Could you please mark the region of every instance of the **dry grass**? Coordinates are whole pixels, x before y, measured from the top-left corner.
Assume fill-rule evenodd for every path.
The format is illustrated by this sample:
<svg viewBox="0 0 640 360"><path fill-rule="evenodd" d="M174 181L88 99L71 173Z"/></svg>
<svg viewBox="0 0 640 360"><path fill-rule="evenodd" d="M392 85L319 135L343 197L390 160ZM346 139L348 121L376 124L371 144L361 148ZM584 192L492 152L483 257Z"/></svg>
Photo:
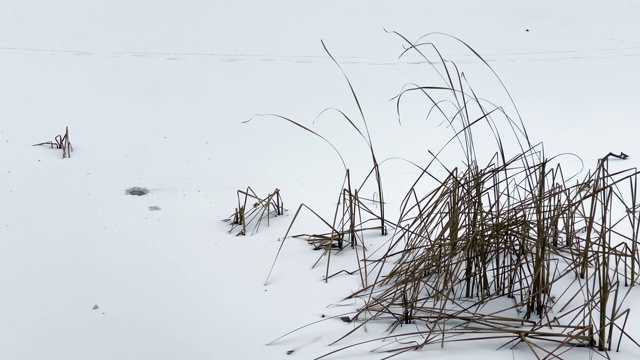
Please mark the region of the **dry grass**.
<svg viewBox="0 0 640 360"><path fill-rule="evenodd" d="M435 37L452 37L445 34L430 34L413 42L394 32L404 41L406 50L400 56L413 52L424 58L440 77L434 85L407 84L396 98L399 119L402 99L417 94L425 98L429 114L446 119L454 134L423 168L401 203L399 219L392 222L385 218L381 176L363 111L351 84L347 79L364 125L363 133L347 115L341 113L366 141L370 149L373 166L365 181L375 180L379 190L378 209L371 209L360 195L361 186L352 186L350 173L345 164L345 178L332 221L328 221L303 204L299 207L283 240L287 238L301 210L306 209L322 220L328 229L325 233L292 235L304 239L327 256L326 280L339 273L359 274L362 287L346 299L359 299L364 305L348 318L356 325L333 343L348 342L344 346L321 357L325 357L349 348L388 338L372 339L362 343L349 343L350 335L373 322L385 323L396 341L377 349L389 357L429 345L443 346L447 342L503 339L506 347L525 346L538 358L561 358L566 351L582 346L604 353L619 348L623 338L637 344L625 331L629 310L622 305L638 278L638 235L640 228L637 194L639 171L632 169L611 173L608 168L609 154L580 180L566 179L562 167L546 157L542 144L532 145L522 119L512 119L504 109L479 98L455 63L446 60L430 40ZM496 143L494 155L481 164L475 148L474 131L480 125L490 127ZM355 249L357 271L340 270L331 276L329 269L331 253L351 247ZM389 241L372 255L367 252L363 239L367 230L381 230L384 236L387 228L394 229ZM443 150L457 144L464 155L463 166L449 166L439 157ZM454 38L471 52L495 75L488 63L464 42ZM424 183L437 184L426 194L418 190ZM280 117L318 136L322 136L292 120ZM508 131L509 142L503 141L505 126ZM446 169L446 176L439 176L436 170ZM518 145L507 149L505 143ZM434 53L437 61L429 60Z"/></svg>
<svg viewBox="0 0 640 360"><path fill-rule="evenodd" d="M251 234L256 234L263 220L266 219L268 227L271 217L276 217L284 214L284 205L280 194L280 190L276 189L265 197L261 198L255 193L251 187L247 187L247 190L237 190L237 198L238 202L234 212L230 217L224 220L231 223L231 228L228 233L233 232L236 228L240 227L241 229L236 236L247 234L247 227L253 223L254 227Z"/></svg>
<svg viewBox="0 0 640 360"><path fill-rule="evenodd" d="M54 139L54 141L49 141L41 143L35 144L33 146L49 145L51 149L52 148L61 149L63 150L63 159L68 157L69 159L71 156L71 152L74 150L69 139L69 132L68 127L66 127L64 136L62 135L57 135Z"/></svg>

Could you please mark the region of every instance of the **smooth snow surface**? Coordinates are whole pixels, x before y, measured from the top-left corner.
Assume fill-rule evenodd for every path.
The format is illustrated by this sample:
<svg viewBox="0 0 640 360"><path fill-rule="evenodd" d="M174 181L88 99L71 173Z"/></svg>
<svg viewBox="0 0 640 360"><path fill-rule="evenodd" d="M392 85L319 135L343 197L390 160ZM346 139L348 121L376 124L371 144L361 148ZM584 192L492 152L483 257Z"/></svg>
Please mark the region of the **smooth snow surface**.
<svg viewBox="0 0 640 360"><path fill-rule="evenodd" d="M324 142L279 119L264 116L242 125L256 114L275 113L295 119L333 141L360 182L371 164L365 143L342 121L330 114L311 123L324 108L338 108L357 118L357 109L342 74L321 47L322 39L349 77L362 104L379 158L401 156L421 164L452 135L435 121L424 121L424 107L405 105L400 126L392 99L407 82L426 83L425 64L415 57L398 60L404 41L382 29L397 31L412 41L429 32L445 32L464 40L487 60L508 88L534 142L544 142L546 154L575 153L590 167L605 153L625 151L631 158L612 165L621 169L640 165L637 124L640 119L640 3L633 1L287 1L0 1L0 340L0 359L268 359L317 357L336 348L326 346L354 327L334 318L303 329L267 347L267 343L303 325L354 309L340 300L360 286L357 277L342 276L323 283L325 263L311 269L319 254L303 241L288 238L267 287L263 285L284 234L300 202L331 218L344 170L336 153ZM288 212L250 236L234 236L224 221L236 208L236 191L250 186L262 196L280 188ZM480 95L515 111L497 81L459 44L442 36L443 56L456 62ZM495 352L499 342L429 347L397 358L456 358L529 359L533 356L525 346ZM406 183L416 176L415 168L395 162L382 172L390 210L396 211ZM74 153L63 161L61 151L31 144L52 140L68 126ZM627 331L640 341L640 290L635 290L625 305L633 310ZM334 358L380 358L368 351L382 344L377 343L338 354ZM640 349L627 340L611 359L637 359ZM355 259L347 251L332 259L332 269L355 268ZM295 226L298 233L313 231L314 220L306 213ZM125 191L136 186L150 190L145 196L126 196ZM570 156L562 158L568 168L579 169L579 161ZM569 358L586 358L588 350L567 352ZM370 328L371 334L383 334L384 325ZM372 233L371 243L384 240Z"/></svg>

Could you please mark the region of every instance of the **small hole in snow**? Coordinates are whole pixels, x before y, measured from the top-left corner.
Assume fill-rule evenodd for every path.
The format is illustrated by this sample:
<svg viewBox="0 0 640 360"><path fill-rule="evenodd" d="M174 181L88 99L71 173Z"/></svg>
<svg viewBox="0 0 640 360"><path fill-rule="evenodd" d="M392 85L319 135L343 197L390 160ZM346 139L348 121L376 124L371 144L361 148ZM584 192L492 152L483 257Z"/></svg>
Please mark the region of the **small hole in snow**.
<svg viewBox="0 0 640 360"><path fill-rule="evenodd" d="M141 196L145 195L149 193L149 190L145 188L137 187L133 187L131 188L126 190L126 192L128 195L132 195Z"/></svg>

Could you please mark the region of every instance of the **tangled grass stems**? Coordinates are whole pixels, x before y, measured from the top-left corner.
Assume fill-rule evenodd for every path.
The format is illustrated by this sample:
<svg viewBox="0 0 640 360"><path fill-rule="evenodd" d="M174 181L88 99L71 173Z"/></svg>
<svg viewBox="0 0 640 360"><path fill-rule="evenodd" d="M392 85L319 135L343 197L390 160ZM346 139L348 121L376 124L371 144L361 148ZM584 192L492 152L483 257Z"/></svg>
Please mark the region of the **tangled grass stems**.
<svg viewBox="0 0 640 360"><path fill-rule="evenodd" d="M524 345L539 359L558 358L569 350L583 346L605 355L613 348L616 332L618 349L624 336L638 346L625 329L630 310L622 305L637 281L640 259L637 246L640 223L637 168L609 173L609 156L600 159L595 168L573 184L577 173L566 179L561 163L552 164L556 157L546 158L543 143L532 144L513 100L502 81L488 63L466 43L448 34L431 33L413 42L396 32L390 32L404 40L406 46L400 57L413 51L426 60L439 76L441 83L430 85L407 84L394 99L398 118L401 125L401 101L412 93L425 96L428 117L435 113L444 119L453 133L439 150L429 153L432 157L425 167L414 164L420 171L400 203L398 221L390 221L385 217L380 166L376 158L364 113L351 82L322 42L323 47L345 77L364 125L364 133L344 112L335 109L367 143L373 166L360 187L352 186L350 173L345 163L345 178L332 221L327 221L304 204L299 207L278 250L278 255L302 209L308 210L328 227L325 233L291 235L304 239L327 256L326 282L329 278L329 265L332 252L344 250L345 239L355 249L357 271L336 271L360 275L361 288L345 298L364 301L349 320L355 325L331 344L347 341L351 335L374 322L388 324L387 335L345 345L320 357L325 357L350 348L396 337L403 339L378 348L390 357L430 345L464 341L506 339L502 347ZM503 108L481 98L455 63L447 61L429 37L443 37L459 42L487 67L499 82L516 112L515 121ZM485 161L478 155L474 133L481 124L487 124L495 142L495 151ZM388 226L394 232L373 254L368 254L363 240L368 230L381 229L384 236ZM377 183L379 212L367 206L360 194L363 185L372 178ZM462 167L449 164L440 156L452 144L459 144L463 155ZM328 141L319 134L288 118L280 117ZM427 51L434 51L439 62L430 61ZM428 184L432 190L423 193L418 186ZM444 169L446 176L437 176L436 167ZM513 153L505 140L518 145ZM366 226L371 221L379 222L380 226ZM509 138L504 136L504 125L509 131ZM631 285L623 292L620 284ZM422 341L408 340L415 335Z"/></svg>

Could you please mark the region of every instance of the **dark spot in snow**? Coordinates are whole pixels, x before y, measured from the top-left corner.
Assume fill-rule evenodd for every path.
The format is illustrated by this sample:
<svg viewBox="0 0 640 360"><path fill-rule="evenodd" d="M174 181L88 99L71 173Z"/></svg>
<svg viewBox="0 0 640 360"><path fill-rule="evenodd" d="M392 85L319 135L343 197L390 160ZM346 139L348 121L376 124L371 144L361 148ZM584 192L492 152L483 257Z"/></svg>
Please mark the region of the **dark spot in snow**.
<svg viewBox="0 0 640 360"><path fill-rule="evenodd" d="M289 350L288 352L287 350L287 355L289 355L295 352L293 351L295 350Z"/></svg>
<svg viewBox="0 0 640 360"><path fill-rule="evenodd" d="M95 310L99 309L99 307L96 303L96 305L94 305L92 309Z"/></svg>
<svg viewBox="0 0 640 360"><path fill-rule="evenodd" d="M526 32L529 32L529 29L526 29Z"/></svg>
<svg viewBox="0 0 640 360"><path fill-rule="evenodd" d="M158 211L162 209L158 206L149 206L149 210L152 211Z"/></svg>
<svg viewBox="0 0 640 360"><path fill-rule="evenodd" d="M128 195L132 195L141 196L145 195L149 193L149 190L145 188L137 187L133 187L131 188L126 190L126 192Z"/></svg>

